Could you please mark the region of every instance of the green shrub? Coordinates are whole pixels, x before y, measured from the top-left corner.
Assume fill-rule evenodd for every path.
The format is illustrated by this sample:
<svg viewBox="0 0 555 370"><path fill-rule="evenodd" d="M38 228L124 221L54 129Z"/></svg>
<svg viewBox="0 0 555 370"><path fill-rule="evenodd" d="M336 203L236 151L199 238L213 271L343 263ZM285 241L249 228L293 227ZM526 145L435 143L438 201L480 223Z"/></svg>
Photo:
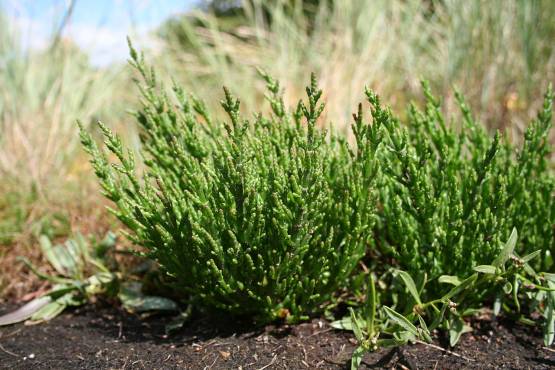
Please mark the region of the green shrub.
<svg viewBox="0 0 555 370"><path fill-rule="evenodd" d="M514 227L519 231L520 237L515 251L522 256L541 248L542 254L534 266L543 272L552 269L555 243L555 203L554 198L555 182L549 162L549 133L551 125L553 93L551 87L547 92L542 110L526 131L522 148L518 148L504 135L498 132L493 138L475 121L461 96L457 95L463 118L460 125L448 124L441 111L440 102L433 97L425 83L426 106L423 111L411 104L407 125L402 125L371 91L366 91L368 100L372 106L374 152L379 158L380 175L377 185L380 201L380 218L376 232L377 243L382 251L395 258L399 267L422 280L426 273L429 280L444 275L468 276L476 265L486 264L495 259Z"/></svg>
<svg viewBox="0 0 555 370"><path fill-rule="evenodd" d="M263 74L270 92L268 97L273 113L269 118L259 114L251 121L241 118L238 102L226 89L222 105L229 116L228 123L212 121L202 102L187 95L176 85L170 97L157 82L154 73L147 69L142 58L132 49L132 63L142 77L141 89L143 106L135 115L141 127L145 169L141 178L137 177L133 154L125 151L119 138L102 124L106 146L119 160L119 164L111 166L88 133L81 129L82 142L92 157L92 163L105 195L116 204L115 215L131 230L130 239L147 249L146 255L155 260L175 281L175 287L201 305L223 309L236 314L256 316L261 322L283 316L293 321L319 309L346 280L365 253L373 222L375 204L371 190L375 164L363 149L354 154L345 140L321 132L314 126L325 105L319 103L321 95L314 76L307 90L308 103L299 102L293 113L286 112L277 81Z"/></svg>

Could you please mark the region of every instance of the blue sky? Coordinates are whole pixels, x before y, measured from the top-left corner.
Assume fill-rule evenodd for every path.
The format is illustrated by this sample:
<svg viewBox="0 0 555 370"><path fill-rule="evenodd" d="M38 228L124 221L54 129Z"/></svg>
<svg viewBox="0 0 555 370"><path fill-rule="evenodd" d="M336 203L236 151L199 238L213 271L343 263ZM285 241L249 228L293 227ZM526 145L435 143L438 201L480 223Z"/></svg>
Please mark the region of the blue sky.
<svg viewBox="0 0 555 370"><path fill-rule="evenodd" d="M131 35L136 43L149 43L149 32L153 30L165 20L173 15L185 12L201 1L194 0L75 0L75 6L70 22L64 32L64 36L73 40L82 48L90 53L93 64L103 66L113 62L124 61L127 56L126 35ZM18 30L24 47L37 48L45 46L49 35L58 28L63 15L67 11L70 0L0 0L0 6Z"/></svg>

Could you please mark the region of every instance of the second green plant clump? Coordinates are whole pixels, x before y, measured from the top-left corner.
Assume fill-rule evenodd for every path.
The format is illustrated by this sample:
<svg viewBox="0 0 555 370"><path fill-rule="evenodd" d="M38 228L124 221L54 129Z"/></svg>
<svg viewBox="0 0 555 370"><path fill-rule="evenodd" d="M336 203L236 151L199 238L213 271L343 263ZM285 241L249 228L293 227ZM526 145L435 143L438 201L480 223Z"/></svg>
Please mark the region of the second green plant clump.
<svg viewBox="0 0 555 370"><path fill-rule="evenodd" d="M492 137L476 122L460 96L462 121L458 126L444 119L439 101L433 97L425 84L426 105L423 111L411 105L406 126L400 122L370 89L365 92L371 107L371 120L364 120L362 104L353 120L354 144L317 128L324 105L314 76L307 90L307 98L290 111L285 107L278 82L262 72L269 91L270 114L259 114L248 120L241 115L239 103L226 88L222 105L229 117L225 123L213 119L202 102L175 85L168 93L133 48L131 62L141 77L142 107L135 115L141 131L144 168L139 176L132 153L125 150L120 138L101 124L107 147L120 163L111 164L87 131L81 129L81 137L106 196L115 203L114 213L128 227L131 240L145 247L147 256L157 261L174 282L176 288L197 305L223 309L235 314L253 316L263 322L285 317L292 322L324 309L340 289L348 287L361 259L378 275L394 268L407 271L419 287L419 299L429 301L450 291L438 278L446 275L463 278L473 273L476 266L491 263L502 251L514 227L520 235L513 249L516 256L540 250L529 263L542 271L552 270L555 220L554 181L549 161L549 137L553 95L549 89L541 112L526 133L521 149L499 133ZM402 302L394 289L379 294L382 303Z"/></svg>

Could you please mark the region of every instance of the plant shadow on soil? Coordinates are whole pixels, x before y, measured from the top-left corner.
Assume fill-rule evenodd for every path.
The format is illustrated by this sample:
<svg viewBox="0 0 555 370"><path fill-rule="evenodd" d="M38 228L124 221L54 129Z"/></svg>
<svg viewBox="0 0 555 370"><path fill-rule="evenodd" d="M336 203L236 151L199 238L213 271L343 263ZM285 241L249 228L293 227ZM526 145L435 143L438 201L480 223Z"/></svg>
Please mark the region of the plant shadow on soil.
<svg viewBox="0 0 555 370"><path fill-rule="evenodd" d="M104 369L108 368L143 369L338 369L350 369L350 355L355 348L354 339L351 333L332 329L326 321L317 319L297 325L270 325L258 328L249 323L232 319L226 315L195 316L179 331L169 336L165 335L165 325L171 320L171 316L158 315L144 318L126 313L121 309L102 301L66 312L48 323L30 326L18 325L0 328L0 369ZM365 355L361 368L516 368L552 369L555 365L555 350L543 348L539 330L519 325L511 326L510 320L474 320L474 332L463 336L460 344L449 352L430 345L418 344L391 349L385 349ZM435 345L445 347L445 336L437 335ZM0 307L0 314L13 307Z"/></svg>

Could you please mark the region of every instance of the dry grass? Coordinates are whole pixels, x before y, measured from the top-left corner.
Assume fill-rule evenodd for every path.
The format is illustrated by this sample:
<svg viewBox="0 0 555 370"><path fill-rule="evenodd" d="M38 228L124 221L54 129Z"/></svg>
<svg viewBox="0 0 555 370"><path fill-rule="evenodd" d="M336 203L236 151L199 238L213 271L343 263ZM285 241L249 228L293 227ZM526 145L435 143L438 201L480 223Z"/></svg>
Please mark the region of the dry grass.
<svg viewBox="0 0 555 370"><path fill-rule="evenodd" d="M88 125L98 119L122 121L127 97L120 92L128 90L129 78L122 66L99 70L89 64L87 55L78 49L71 43L53 38L49 46L45 50L27 52L21 49L16 30L0 15L0 272L0 296L17 296L32 279L14 259L19 255L24 255L34 261L40 261L35 236L41 233L67 234L79 227L87 227L90 221L82 222L81 218L101 220L106 219L94 182L90 181L92 175L86 158L80 147L76 119L80 119ZM92 231L98 227L88 227Z"/></svg>
<svg viewBox="0 0 555 370"><path fill-rule="evenodd" d="M222 21L200 12L195 19L204 26L198 27L185 19L174 23L172 32L166 34L163 58L157 65L165 65L193 91L204 97L219 97L220 85L229 85L249 108L258 110L263 94L263 85L256 76L255 67L262 67L280 80L285 88L287 102L294 102L303 94L306 81L311 72L316 72L327 95L327 120L341 131L346 131L352 110L361 99L363 86L368 85L380 93L396 108L404 108L408 101L421 97L419 82L422 78L430 81L436 94L443 97L450 108L454 107L453 87L463 91L477 114L491 128L522 127L537 109L548 82L555 80L555 26L549 16L555 12L555 3L548 0L531 1L505 0L480 1L364 0L336 1L332 8L321 6L318 10L314 23L307 22L299 8L294 16L286 16L281 2L274 2L254 1L254 7L245 7L246 20L244 26L222 33ZM271 14L272 22L268 22L261 15L263 9Z"/></svg>

